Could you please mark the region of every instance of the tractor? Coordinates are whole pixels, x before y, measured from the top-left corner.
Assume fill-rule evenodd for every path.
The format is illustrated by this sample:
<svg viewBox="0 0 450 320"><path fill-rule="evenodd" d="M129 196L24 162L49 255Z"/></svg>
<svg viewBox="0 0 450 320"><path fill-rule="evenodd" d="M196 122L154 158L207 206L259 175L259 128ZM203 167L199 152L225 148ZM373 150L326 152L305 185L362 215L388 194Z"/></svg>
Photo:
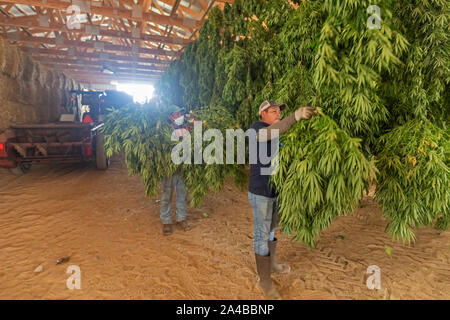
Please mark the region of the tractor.
<svg viewBox="0 0 450 320"><path fill-rule="evenodd" d="M30 170L32 163L41 162L59 162L64 163L93 162L99 170L106 170L109 166L109 160L105 155L103 136L100 129L103 125L103 120L106 114L113 108L118 108L133 103L133 97L123 92L110 90L104 91L94 91L72 90L69 94L69 100L58 122L41 124L14 124L0 134L0 167L6 168L15 174L23 174Z"/></svg>

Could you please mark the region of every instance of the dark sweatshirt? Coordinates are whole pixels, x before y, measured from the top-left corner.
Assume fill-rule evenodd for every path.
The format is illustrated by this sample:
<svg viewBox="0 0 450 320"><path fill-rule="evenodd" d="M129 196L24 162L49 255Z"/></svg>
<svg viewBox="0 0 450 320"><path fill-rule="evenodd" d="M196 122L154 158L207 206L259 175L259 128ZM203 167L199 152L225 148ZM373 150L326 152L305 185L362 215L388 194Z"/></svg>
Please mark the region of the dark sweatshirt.
<svg viewBox="0 0 450 320"><path fill-rule="evenodd" d="M256 142L257 146L257 163L250 166L250 179L248 191L254 194L272 198L276 197L277 193L271 187L269 182L270 178L270 175L261 175L261 168L270 168L271 163L266 164L262 164L259 155L259 149L264 142L267 146L267 156L272 158L271 151L271 141L272 139L271 130L275 129L279 129L279 136L280 136L290 129L296 122L294 112L280 121L269 126L267 123L260 121L255 122L250 126L258 132L257 138L258 142ZM262 129L267 131L267 139L259 136Z"/></svg>

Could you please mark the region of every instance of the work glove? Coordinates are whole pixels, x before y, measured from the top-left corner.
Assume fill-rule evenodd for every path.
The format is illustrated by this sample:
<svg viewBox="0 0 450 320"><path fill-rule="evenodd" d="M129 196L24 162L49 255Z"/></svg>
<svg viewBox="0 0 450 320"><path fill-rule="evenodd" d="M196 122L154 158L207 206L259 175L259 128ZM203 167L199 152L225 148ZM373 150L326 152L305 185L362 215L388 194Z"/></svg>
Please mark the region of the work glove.
<svg viewBox="0 0 450 320"><path fill-rule="evenodd" d="M296 121L299 121L303 119L305 120L309 119L316 114L316 112L315 108L311 107L301 107L295 111L295 117Z"/></svg>

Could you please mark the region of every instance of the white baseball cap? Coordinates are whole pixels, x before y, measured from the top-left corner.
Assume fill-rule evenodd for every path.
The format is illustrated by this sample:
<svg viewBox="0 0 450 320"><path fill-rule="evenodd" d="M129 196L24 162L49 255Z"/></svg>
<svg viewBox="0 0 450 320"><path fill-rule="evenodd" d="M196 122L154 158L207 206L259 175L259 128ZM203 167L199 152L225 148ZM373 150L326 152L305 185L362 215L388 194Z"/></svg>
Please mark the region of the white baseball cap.
<svg viewBox="0 0 450 320"><path fill-rule="evenodd" d="M262 103L261 104L259 108L259 116L265 110L266 110L271 107L279 107L280 109L280 111L285 109L286 107L287 106L283 103L277 103L276 101L268 100L267 100Z"/></svg>

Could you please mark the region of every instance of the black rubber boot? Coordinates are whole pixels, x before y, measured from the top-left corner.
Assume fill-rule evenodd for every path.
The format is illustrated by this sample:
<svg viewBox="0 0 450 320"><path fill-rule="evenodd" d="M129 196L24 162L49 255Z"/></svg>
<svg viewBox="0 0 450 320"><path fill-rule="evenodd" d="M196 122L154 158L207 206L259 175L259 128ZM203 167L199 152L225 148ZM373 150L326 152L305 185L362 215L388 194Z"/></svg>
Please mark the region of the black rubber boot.
<svg viewBox="0 0 450 320"><path fill-rule="evenodd" d="M268 241L268 246L269 248L271 272L273 273L280 274L286 274L290 272L290 266L287 264L279 264L275 262L275 258L276 252L277 242L278 242L276 238L275 237L273 241Z"/></svg>
<svg viewBox="0 0 450 320"><path fill-rule="evenodd" d="M173 225L171 224L163 224L163 235L166 236L171 235L173 232Z"/></svg>
<svg viewBox="0 0 450 320"><path fill-rule="evenodd" d="M255 254L256 265L259 278L259 286L262 290L264 294L266 299L271 300L281 300L281 297L279 293L273 285L272 281L271 276L270 256L263 256Z"/></svg>

